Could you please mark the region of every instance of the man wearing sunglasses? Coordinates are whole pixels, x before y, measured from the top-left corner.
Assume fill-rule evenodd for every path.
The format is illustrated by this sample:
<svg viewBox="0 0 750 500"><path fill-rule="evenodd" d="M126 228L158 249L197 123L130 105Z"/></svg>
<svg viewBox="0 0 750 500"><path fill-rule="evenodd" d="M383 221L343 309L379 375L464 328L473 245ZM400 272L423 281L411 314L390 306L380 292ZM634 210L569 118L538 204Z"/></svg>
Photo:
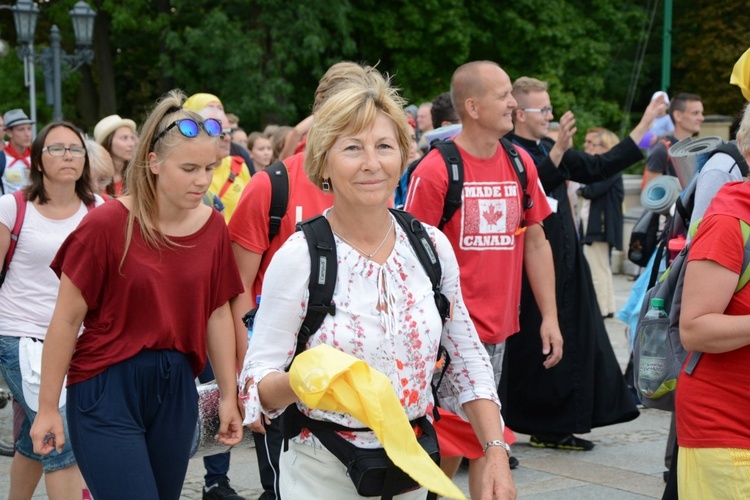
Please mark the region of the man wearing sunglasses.
<svg viewBox="0 0 750 500"><path fill-rule="evenodd" d="M526 76L514 81L512 93L518 104L514 112L514 132L508 136L517 146L526 150L533 158L543 187L554 212L544 220L544 228L553 253L558 317L566 352L561 362L551 369L545 369L538 363L528 363L530 357L538 352L539 337L530 333L539 331L541 314L526 279L522 290L520 316L521 334L508 339L506 356L508 361L500 389L506 423L516 431L531 435L530 445L537 447L583 451L591 450L595 444L572 434L590 432L592 428L632 420L639 415L612 349L597 301L589 268L585 263L567 194L566 180L587 184L607 179L644 157L637 144L650 128L656 116L666 108L664 100L653 101L646 110L640 122L626 138L604 155L591 155L572 149L572 138L576 131L574 114L569 110L560 117L560 130L557 142L546 136L554 115L546 83Z"/></svg>

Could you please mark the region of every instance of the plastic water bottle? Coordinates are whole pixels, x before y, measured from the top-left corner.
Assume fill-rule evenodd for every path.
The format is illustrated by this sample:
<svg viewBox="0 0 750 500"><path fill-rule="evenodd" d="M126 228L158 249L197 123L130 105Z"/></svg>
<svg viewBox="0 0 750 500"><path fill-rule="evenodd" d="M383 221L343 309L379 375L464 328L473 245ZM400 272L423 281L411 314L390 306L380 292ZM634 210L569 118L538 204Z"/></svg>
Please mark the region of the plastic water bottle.
<svg viewBox="0 0 750 500"><path fill-rule="evenodd" d="M253 335L254 317L254 315L248 319L248 345ZM257 313L257 308L259 307L261 299L261 295L257 295L256 298L256 315Z"/></svg>
<svg viewBox="0 0 750 500"><path fill-rule="evenodd" d="M664 308L664 300L660 298L652 298L650 307L643 320L656 320L661 319L665 320L644 325L640 332L640 361L638 377L638 386L643 395L650 398L656 398L669 391L664 385L668 382L667 365L667 357L668 351L667 346L669 326L669 317Z"/></svg>

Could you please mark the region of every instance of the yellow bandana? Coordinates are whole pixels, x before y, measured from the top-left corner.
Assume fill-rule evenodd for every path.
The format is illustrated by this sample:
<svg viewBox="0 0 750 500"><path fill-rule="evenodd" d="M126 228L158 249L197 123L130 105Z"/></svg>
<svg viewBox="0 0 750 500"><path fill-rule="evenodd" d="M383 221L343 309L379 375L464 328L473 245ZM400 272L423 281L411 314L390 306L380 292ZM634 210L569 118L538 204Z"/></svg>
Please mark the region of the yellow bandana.
<svg viewBox="0 0 750 500"><path fill-rule="evenodd" d="M730 80L730 84L739 86L746 100L750 101L750 49L748 49L738 60L735 65L731 74Z"/></svg>
<svg viewBox="0 0 750 500"><path fill-rule="evenodd" d="M373 430L392 462L428 490L447 498L462 499L467 498L432 460L417 441L408 419L388 378L362 361L325 344L322 344L304 352L294 359L289 372L291 388L303 403L311 408L349 414Z"/></svg>

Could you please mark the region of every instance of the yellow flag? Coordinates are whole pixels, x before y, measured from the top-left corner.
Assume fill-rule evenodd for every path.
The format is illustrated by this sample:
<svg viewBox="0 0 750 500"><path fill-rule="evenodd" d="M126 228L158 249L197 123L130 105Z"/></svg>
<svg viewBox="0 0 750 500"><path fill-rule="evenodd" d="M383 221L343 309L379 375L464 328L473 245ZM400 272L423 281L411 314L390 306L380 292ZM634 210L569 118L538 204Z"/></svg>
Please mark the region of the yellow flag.
<svg viewBox="0 0 750 500"><path fill-rule="evenodd" d="M750 102L750 48L739 58L734 67L730 79L730 84L739 86L746 100Z"/></svg>
<svg viewBox="0 0 750 500"><path fill-rule="evenodd" d="M362 361L328 345L322 344L299 355L292 364L289 372L291 387L303 403L311 408L350 414L374 431L392 462L422 486L444 497L458 499L467 498L431 459L418 442L408 419L388 378Z"/></svg>

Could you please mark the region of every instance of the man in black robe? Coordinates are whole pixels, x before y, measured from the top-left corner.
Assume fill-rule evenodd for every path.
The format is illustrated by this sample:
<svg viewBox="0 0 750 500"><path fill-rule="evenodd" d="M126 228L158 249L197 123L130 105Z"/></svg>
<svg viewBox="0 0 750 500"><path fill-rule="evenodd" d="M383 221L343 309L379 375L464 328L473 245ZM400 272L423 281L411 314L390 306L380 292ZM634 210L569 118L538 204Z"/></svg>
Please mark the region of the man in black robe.
<svg viewBox="0 0 750 500"><path fill-rule="evenodd" d="M572 138L576 131L574 115L569 111L560 118L560 132L557 143L546 136L548 124L554 118L546 83L523 76L514 83L513 94L518 103L514 116L515 131L508 136L516 145L528 151L536 163L540 179L554 211L543 223L553 254L559 324L564 339L565 355L557 366L547 369L541 365L539 337L530 333L539 331L541 316L526 279L523 285L520 316L521 332L507 341L506 362L500 389L505 421L512 430L531 435L531 446L585 451L594 448L592 442L573 436L574 433L587 433L593 428L632 420L639 415L611 346L597 302L589 268L583 255L567 195L566 181L571 180L586 184L606 179L642 159L643 155L637 144L649 129L658 113L667 107L661 100L652 102L631 134L604 155L590 155L571 149Z"/></svg>

